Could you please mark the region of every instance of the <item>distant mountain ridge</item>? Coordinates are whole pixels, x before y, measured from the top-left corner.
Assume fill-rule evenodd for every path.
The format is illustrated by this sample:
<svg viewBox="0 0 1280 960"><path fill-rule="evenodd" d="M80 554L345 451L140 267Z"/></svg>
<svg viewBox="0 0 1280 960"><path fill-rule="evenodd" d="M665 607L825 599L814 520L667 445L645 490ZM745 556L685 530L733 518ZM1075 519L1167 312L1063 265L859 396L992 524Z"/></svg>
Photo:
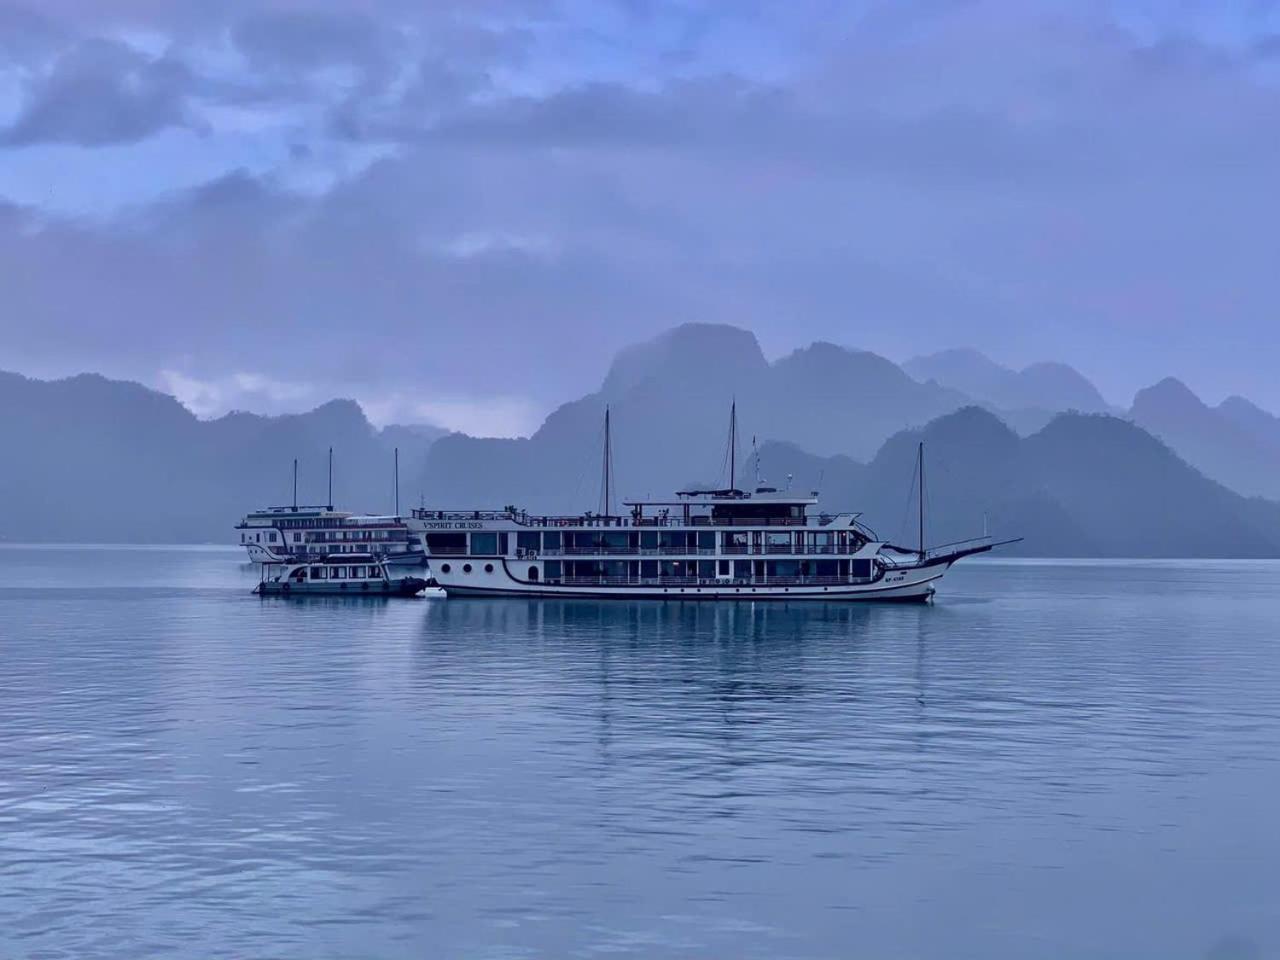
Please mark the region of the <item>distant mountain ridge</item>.
<svg viewBox="0 0 1280 960"><path fill-rule="evenodd" d="M1231 396L1216 407L1209 407L1181 381L1171 377L1137 393L1129 415L1134 422L1169 444L1186 460L1207 475L1243 494L1280 499L1280 420L1243 398Z"/></svg>
<svg viewBox="0 0 1280 960"><path fill-rule="evenodd" d="M621 493L634 496L663 495L692 480L727 480L727 435L730 400L736 399L742 438L785 439L811 452L870 458L886 438L905 426L919 425L969 402L963 394L913 380L892 362L871 353L818 342L769 364L752 334L728 325L686 324L619 353L597 392L558 407L529 439L474 438L458 434L439 440L429 452L422 485L430 498L445 503L505 503L518 496L531 509L561 511L597 506L600 436L606 405L614 414L616 471Z"/></svg>
<svg viewBox="0 0 1280 960"><path fill-rule="evenodd" d="M1026 553L1280 556L1272 527L1276 505L1239 496L1213 480L1250 492L1271 492L1280 420L1240 397L1209 408L1177 381L1166 381L1137 396L1129 423L1111 416L999 410L997 402L1102 403L1087 380L1045 364L1017 373L1014 387L1000 367L971 352L960 360L1005 384L985 387L983 400L931 378L922 382L879 355L820 341L768 362L751 332L725 325L691 323L619 352L596 392L557 407L530 438L483 439L416 426L372 427L355 401L334 400L308 413L279 418L237 412L211 421L199 420L174 399L141 386L88 375L46 382L0 373L0 441L12 461L0 475L0 540L231 541L234 521L250 508L289 501L291 458L301 460L300 501L324 500L326 450L335 447L335 502L343 508L378 511L392 507L391 449L400 446L403 509L423 498L439 507L496 506L514 502L537 511L599 509L604 410L612 410L615 510L624 496L664 496L687 484L728 481L728 403L738 401L738 484L749 487L757 466L770 483L822 487L824 503L863 511L896 538L918 438L926 437L934 506L931 541L979 532L983 513L994 531L1026 535Z"/></svg>
<svg viewBox="0 0 1280 960"><path fill-rule="evenodd" d="M990 405L1002 410L1027 410L1036 409L1056 411L1111 412L1111 408L1091 382L1068 364L1038 361L1018 371L999 365L978 351L970 349L951 349L909 359L902 368L919 381L933 381L964 393L979 403Z"/></svg>
<svg viewBox="0 0 1280 960"><path fill-rule="evenodd" d="M1242 497L1198 473L1163 444L1132 423L1104 414L1059 413L1043 430L1023 439L986 410L970 407L937 419L919 431L906 431L889 440L868 466L852 468L847 462L806 456L792 447L771 444L761 452L773 469L807 479L825 473L821 498L827 509L856 509L880 535L914 548L918 515L913 502L903 497L913 478L918 442L926 444L927 543L936 544L979 535L985 522L993 535L1025 537L1011 552L1053 556L1280 557L1280 504Z"/></svg>
<svg viewBox="0 0 1280 960"><path fill-rule="evenodd" d="M334 498L338 508L390 511L393 504L393 447L400 445L402 477L420 473L433 428L390 427L380 432L371 426L354 400L333 400L306 414L271 417L236 412L208 422L200 420L173 398L142 386L89 374L56 381L32 380L13 373L0 373L0 407L9 413L0 420L0 448L11 454L0 476L0 539L11 541L231 542L233 524L250 509L291 502L293 457L300 460L299 500L314 504L327 498L327 450L335 447Z"/></svg>

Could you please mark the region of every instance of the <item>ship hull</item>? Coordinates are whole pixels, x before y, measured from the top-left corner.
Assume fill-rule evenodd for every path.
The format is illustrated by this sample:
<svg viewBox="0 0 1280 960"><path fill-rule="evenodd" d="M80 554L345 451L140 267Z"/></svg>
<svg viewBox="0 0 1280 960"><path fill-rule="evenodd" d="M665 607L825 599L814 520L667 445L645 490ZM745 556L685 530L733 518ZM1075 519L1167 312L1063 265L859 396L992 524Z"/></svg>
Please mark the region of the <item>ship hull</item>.
<svg viewBox="0 0 1280 960"><path fill-rule="evenodd" d="M405 577L382 582L344 583L333 584L325 583L274 581L262 581L254 591L261 596L303 596L388 597L393 596L404 597L417 596L429 587L428 580L414 577Z"/></svg>
<svg viewBox="0 0 1280 960"><path fill-rule="evenodd" d="M566 584L522 580L514 576L502 557L488 562L489 572L476 557L471 574L460 572L455 564L448 573L441 572L443 564L433 564L438 585L451 597L506 597L517 596L546 598L696 600L733 601L809 601L832 602L867 601L926 602L933 596L937 584L949 569L950 561L890 571L877 580L863 583L787 584L781 585L744 582L652 583Z"/></svg>

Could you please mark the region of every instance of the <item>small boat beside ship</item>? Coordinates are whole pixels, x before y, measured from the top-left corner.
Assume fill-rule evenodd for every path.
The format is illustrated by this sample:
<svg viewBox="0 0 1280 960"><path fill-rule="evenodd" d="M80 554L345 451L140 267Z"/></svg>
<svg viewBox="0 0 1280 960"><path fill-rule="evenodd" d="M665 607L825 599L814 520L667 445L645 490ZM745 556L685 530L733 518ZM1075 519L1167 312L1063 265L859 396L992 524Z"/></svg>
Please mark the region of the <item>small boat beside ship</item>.
<svg viewBox="0 0 1280 960"><path fill-rule="evenodd" d="M434 588L434 583L426 576L408 572L383 558L370 553L340 554L289 561L263 562L261 572L261 579L254 592L261 596L350 596L411 597Z"/></svg>

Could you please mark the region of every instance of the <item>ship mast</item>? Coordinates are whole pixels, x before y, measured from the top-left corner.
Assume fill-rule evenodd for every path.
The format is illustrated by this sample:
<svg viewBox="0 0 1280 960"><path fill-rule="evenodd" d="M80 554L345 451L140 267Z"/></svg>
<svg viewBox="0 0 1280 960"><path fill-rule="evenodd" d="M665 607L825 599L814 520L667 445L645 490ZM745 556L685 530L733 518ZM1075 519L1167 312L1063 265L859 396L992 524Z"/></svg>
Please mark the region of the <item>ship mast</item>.
<svg viewBox="0 0 1280 960"><path fill-rule="evenodd" d="M925 494L924 490L925 478L924 451L924 444L920 441L918 449L919 497L919 550L922 561L925 556Z"/></svg>
<svg viewBox="0 0 1280 960"><path fill-rule="evenodd" d="M737 438L736 427L736 397L732 400L731 409L730 440L730 448L729 452L730 460L730 482L729 487L731 494L736 488L736 442Z"/></svg>
<svg viewBox="0 0 1280 960"><path fill-rule="evenodd" d="M394 485L395 507L395 514L398 518L400 514L400 509L398 451L398 447L394 447L394 472L395 476Z"/></svg>
<svg viewBox="0 0 1280 960"><path fill-rule="evenodd" d="M328 502L327 509L333 512L333 498L332 494L333 484L333 448L330 447L328 453Z"/></svg>
<svg viewBox="0 0 1280 960"><path fill-rule="evenodd" d="M298 466L298 462L296 458L293 459L293 502L292 506L293 512L297 512L297 488Z"/></svg>
<svg viewBox="0 0 1280 960"><path fill-rule="evenodd" d="M610 408L606 405L605 420L605 433L603 453L602 475L603 503L603 514L606 518L612 515L610 490L612 466L611 459L611 421Z"/></svg>

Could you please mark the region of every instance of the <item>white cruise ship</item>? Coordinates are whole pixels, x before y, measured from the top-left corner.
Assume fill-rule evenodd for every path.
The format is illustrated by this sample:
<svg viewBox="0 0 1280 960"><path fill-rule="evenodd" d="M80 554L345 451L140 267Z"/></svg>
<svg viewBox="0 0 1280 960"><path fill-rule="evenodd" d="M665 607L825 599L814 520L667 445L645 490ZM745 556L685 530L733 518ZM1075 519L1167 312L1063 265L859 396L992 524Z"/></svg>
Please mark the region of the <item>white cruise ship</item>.
<svg viewBox="0 0 1280 960"><path fill-rule="evenodd" d="M298 460L293 460L293 503L289 506L272 507L247 514L235 527L251 561L266 564L300 563L335 556L340 562L344 554L368 554L378 561L396 567L427 565L421 535L411 528L406 518L399 515L399 455L395 449L395 515L368 515L335 510L333 506L333 451L330 447L328 464L329 504L321 506L297 504Z"/></svg>
<svg viewBox="0 0 1280 960"><path fill-rule="evenodd" d="M426 563L420 534L411 529L407 518L394 515L365 515L336 510L329 506L303 506L269 507L249 513L236 526L240 544L246 548L250 560L261 563L284 563L344 554L370 554L393 565L421 566Z"/></svg>
<svg viewBox="0 0 1280 960"><path fill-rule="evenodd" d="M940 580L957 560L999 546L990 536L927 549L924 542L923 447L920 452L920 545L914 549L888 543L859 521L860 513L821 513L816 495L798 495L761 485L749 493L731 484L719 490L685 490L666 501L624 501L624 512L610 510L610 439L606 414L603 512L565 516L537 516L510 506L500 510L414 509L412 524L421 532L435 581L451 596L553 596L557 597L840 601L859 600L925 601L932 597ZM731 450L736 447L736 417L731 417Z"/></svg>

